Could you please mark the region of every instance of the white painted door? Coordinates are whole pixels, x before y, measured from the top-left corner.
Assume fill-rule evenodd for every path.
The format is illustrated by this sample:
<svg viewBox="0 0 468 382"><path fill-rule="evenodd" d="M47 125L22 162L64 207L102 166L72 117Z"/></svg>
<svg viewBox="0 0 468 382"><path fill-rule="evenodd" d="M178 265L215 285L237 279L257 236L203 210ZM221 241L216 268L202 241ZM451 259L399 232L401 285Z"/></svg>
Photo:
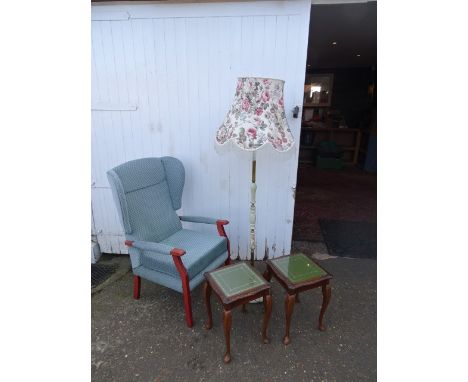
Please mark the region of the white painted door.
<svg viewBox="0 0 468 382"><path fill-rule="evenodd" d="M247 153L234 150L223 154L215 150L214 137L233 99L237 76L252 76L285 79L285 106L289 125L297 143L300 138L300 118L293 118L292 109L297 105L302 106L310 9L310 0L228 3L92 5L92 205L95 230L102 252L125 253L123 235L105 172L123 162L142 157L170 155L179 158L186 167L186 184L183 196L183 207L179 214L208 216L230 220L227 231L231 241L232 257L248 258L250 171L251 158ZM268 253L269 258L290 253L298 156L298 145L286 155L267 150L257 152L257 258L261 259ZM200 226L196 229L215 231L214 227Z"/></svg>

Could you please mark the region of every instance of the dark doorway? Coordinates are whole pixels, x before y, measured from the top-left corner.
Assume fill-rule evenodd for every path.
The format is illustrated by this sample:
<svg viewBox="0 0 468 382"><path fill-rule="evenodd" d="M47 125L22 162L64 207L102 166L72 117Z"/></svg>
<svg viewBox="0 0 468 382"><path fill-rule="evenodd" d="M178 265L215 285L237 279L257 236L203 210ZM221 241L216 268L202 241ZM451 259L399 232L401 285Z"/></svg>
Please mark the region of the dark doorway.
<svg viewBox="0 0 468 382"><path fill-rule="evenodd" d="M314 254L350 257L376 258L377 146L377 61L376 2L350 4L312 5L301 134L293 235L293 249Z"/></svg>

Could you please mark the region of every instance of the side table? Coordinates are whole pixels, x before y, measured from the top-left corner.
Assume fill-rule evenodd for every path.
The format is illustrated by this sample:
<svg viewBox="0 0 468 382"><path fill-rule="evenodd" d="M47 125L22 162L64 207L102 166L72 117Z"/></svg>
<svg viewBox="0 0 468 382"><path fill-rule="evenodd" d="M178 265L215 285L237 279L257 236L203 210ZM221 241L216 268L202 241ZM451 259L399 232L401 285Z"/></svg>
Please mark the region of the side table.
<svg viewBox="0 0 468 382"><path fill-rule="evenodd" d="M291 342L290 337L290 327L291 319L295 302L299 302L299 293L314 288L321 287L323 297L321 310L319 316L319 329L324 331L325 327L323 323L324 314L329 304L331 297L331 288L329 283L333 276L304 254L298 254L294 255L283 256L270 260L266 260L267 268L264 274L265 279L271 280L272 275L276 278L286 291L285 305L286 325L285 334L282 342L287 345Z"/></svg>
<svg viewBox="0 0 468 382"><path fill-rule="evenodd" d="M224 362L227 363L231 361L230 346L230 335L232 320L232 309L239 305L244 305L250 301L263 296L264 310L262 329L262 337L263 343L270 343L267 335L267 331L271 310L272 304L270 292L270 285L262 276L258 271L245 263L238 263L231 265L225 266L209 272L205 273L204 294L204 298L208 316L208 320L204 327L207 329L212 329L212 318L211 303L210 299L212 290L223 305L223 316L224 332L226 343L226 351L224 357Z"/></svg>

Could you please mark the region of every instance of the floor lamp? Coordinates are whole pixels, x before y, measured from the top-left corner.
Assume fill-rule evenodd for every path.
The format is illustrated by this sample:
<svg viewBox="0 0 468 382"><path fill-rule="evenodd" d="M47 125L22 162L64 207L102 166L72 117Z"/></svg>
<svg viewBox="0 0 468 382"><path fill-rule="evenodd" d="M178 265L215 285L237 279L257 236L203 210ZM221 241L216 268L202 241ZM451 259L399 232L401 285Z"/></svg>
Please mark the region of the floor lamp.
<svg viewBox="0 0 468 382"><path fill-rule="evenodd" d="M216 142L221 145L231 142L240 149L252 152L251 192L250 209L250 231L249 248L251 265L254 266L256 247L255 225L256 221L256 158L255 151L269 144L277 151L282 152L289 150L295 143L286 119L283 96L284 81L276 79L248 77L243 77L238 79L234 100L228 113L223 123L216 133Z"/></svg>

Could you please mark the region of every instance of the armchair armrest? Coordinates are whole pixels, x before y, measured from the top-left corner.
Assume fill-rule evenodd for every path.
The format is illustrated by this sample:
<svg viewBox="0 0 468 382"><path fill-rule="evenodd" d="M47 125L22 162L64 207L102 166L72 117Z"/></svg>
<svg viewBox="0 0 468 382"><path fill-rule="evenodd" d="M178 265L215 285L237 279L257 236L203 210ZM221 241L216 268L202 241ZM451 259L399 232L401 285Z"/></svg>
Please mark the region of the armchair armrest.
<svg viewBox="0 0 468 382"><path fill-rule="evenodd" d="M217 230L219 235L226 238L227 243L227 247L228 257L226 261L227 266L230 262L230 242L228 237L224 228L225 225L229 224L228 220L217 219L205 217L195 216L179 216L180 220L182 221L198 223L211 224L216 224Z"/></svg>
<svg viewBox="0 0 468 382"><path fill-rule="evenodd" d="M217 223L217 219L207 217L195 216L179 216L180 220L183 221L196 223L211 224L215 224Z"/></svg>
<svg viewBox="0 0 468 382"><path fill-rule="evenodd" d="M217 220L216 223L217 229L220 236L223 236L227 238L227 235L225 231L224 226L225 225L229 224L229 221L227 220Z"/></svg>
<svg viewBox="0 0 468 382"><path fill-rule="evenodd" d="M180 220L183 221L196 223L211 224L216 224L220 236L224 236L227 237L223 226L229 224L229 220L224 220L206 217L194 216L179 216Z"/></svg>
<svg viewBox="0 0 468 382"><path fill-rule="evenodd" d="M177 248L172 247L164 244L151 242L141 241L136 241L126 240L125 245L129 247L133 247L138 249L143 250L151 251L166 255L170 255L178 257L183 256L186 252L185 250Z"/></svg>
<svg viewBox="0 0 468 382"><path fill-rule="evenodd" d="M145 250L153 251L162 254L167 255L171 255L175 266L181 278L183 291L184 291L184 303L190 305L190 297L186 297L190 294L189 284L189 280L188 276L187 271L183 263L181 258L186 252L185 250L177 248L173 248L169 246L164 244L151 242L139 241L126 240L125 245L129 247L133 247L138 249ZM189 323L190 327L192 325L191 320Z"/></svg>

